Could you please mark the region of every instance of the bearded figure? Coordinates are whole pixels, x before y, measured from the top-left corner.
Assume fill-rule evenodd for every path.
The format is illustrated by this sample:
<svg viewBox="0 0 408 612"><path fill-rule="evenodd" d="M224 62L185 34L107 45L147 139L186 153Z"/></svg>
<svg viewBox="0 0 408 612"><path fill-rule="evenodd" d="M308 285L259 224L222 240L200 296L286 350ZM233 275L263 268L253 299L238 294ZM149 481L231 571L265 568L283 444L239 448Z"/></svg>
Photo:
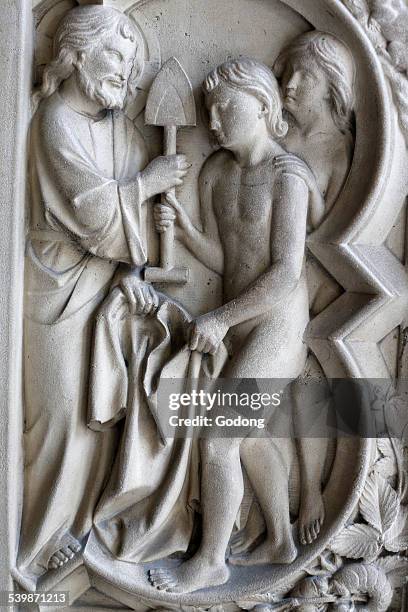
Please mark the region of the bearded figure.
<svg viewBox="0 0 408 612"><path fill-rule="evenodd" d="M147 151L141 135L123 112L127 100L134 95L143 67L143 47L138 30L130 19L117 10L101 6L84 6L70 10L60 25L54 40L55 58L45 69L42 87L35 97L37 108L31 127L30 169L31 173L30 222L26 256L25 355L25 468L24 497L18 571L21 580L35 580L49 570L57 570L80 552L92 525L92 515L110 471L116 440L115 428L105 433L92 431L87 426L87 405L90 350L95 313L113 285L121 287L133 310L144 315L154 312L158 302L154 290L140 279L147 258L142 225L142 205L153 196L181 184L187 165L183 156L160 157L148 164Z"/></svg>

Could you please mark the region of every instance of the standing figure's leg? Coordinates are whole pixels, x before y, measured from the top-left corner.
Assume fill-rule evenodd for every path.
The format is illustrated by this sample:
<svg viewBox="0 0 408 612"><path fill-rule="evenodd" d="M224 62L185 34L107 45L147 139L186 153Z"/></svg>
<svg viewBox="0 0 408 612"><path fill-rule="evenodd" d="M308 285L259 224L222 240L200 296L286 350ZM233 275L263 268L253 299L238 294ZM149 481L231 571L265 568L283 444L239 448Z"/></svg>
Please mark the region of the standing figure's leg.
<svg viewBox="0 0 408 612"><path fill-rule="evenodd" d="M319 421L321 409L321 398L315 396L319 389L316 383L308 386L301 378L293 383L292 394L294 413L294 422L300 473L300 504L298 524L299 542L304 545L312 543L319 535L325 516L325 511L322 493L322 480L327 451L328 438L305 437L305 433L309 431L313 425Z"/></svg>
<svg viewBox="0 0 408 612"><path fill-rule="evenodd" d="M261 508L266 525L266 539L252 553L236 556L230 559L231 563L237 565L256 565L277 563L288 564L293 562L297 556L297 549L293 539L290 521L288 483L289 476L288 467L282 454L276 444L268 437L259 438L255 437L248 437L241 443L241 458L256 496Z"/></svg>
<svg viewBox="0 0 408 612"><path fill-rule="evenodd" d="M240 456L240 439L215 439L201 441L202 477L201 498L203 521L203 532L201 544L196 554L176 569L167 569L163 568L150 570L149 577L153 585L159 589L174 592L190 592L203 588L223 584L228 581L229 573L225 560L225 554L235 521L243 496L243 477Z"/></svg>
<svg viewBox="0 0 408 612"><path fill-rule="evenodd" d="M261 438L252 433L251 437L246 438L241 445L241 458L261 508L267 529L266 540L249 555L237 556L230 560L233 564L245 564L290 563L296 559L297 551L293 538L290 520L288 483L289 477L289 469L277 445L268 437ZM276 390L299 376L303 369L306 357L306 349L302 341L304 329L307 321L307 295L300 293L294 303L294 315L292 321L289 312L282 311L255 326L241 347L238 358L232 361L228 370L228 377L239 379L251 378L258 379L269 379L268 386L276 386ZM278 444L287 444L287 440L281 439ZM292 324L297 321L297 326Z"/></svg>

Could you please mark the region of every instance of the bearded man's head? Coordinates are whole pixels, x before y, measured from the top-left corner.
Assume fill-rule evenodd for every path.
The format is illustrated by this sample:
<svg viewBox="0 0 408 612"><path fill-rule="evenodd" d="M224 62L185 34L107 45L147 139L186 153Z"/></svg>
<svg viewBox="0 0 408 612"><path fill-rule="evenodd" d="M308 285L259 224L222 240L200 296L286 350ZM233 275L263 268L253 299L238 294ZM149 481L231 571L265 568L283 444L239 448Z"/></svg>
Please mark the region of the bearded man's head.
<svg viewBox="0 0 408 612"><path fill-rule="evenodd" d="M139 31L133 22L125 15L119 11L109 7L90 5L75 8L68 12L58 28L54 40L54 59L44 70L42 87L38 97L42 99L50 96L57 90L61 83L67 79L76 71L78 85L85 95L107 109L122 109L127 98L135 96L136 85L143 69L143 45Z"/></svg>

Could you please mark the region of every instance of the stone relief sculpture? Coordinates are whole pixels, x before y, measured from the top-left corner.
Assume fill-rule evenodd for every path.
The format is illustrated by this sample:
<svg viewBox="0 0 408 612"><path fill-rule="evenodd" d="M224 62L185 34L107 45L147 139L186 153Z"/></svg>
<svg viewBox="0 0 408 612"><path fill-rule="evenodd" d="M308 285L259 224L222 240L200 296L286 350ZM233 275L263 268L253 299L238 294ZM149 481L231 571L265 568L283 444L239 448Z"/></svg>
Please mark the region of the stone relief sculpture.
<svg viewBox="0 0 408 612"><path fill-rule="evenodd" d="M300 162L287 156L277 141L283 138L288 128L283 118L277 82L267 67L251 59L241 59L222 65L207 76L204 87L211 129L222 148L206 162L200 177L201 208L203 217L203 233L196 229L173 198L168 199L177 207L181 240L210 268L215 266L224 278L224 306L193 321L190 334L190 350L214 354L224 337L232 356L222 375L231 378L269 378L294 379L301 373L306 357L302 339L308 316L308 303L303 270L308 204L308 187L302 177L307 171ZM229 576L224 557L243 494L241 459L245 466L263 512L267 528L266 541L249 556L229 560L241 564L290 563L297 555L290 528L287 483L287 467L283 463L279 451L270 440L249 438L201 442L202 473L201 498L203 517L203 536L199 551L178 570L151 570L150 576L155 587L171 590L194 590L206 584L225 582ZM160 206L157 214L159 231L171 218L168 208ZM213 494L213 482L219 483L220 494Z"/></svg>
<svg viewBox="0 0 408 612"><path fill-rule="evenodd" d="M378 402L389 409L377 442L366 439L273 438L274 415L263 434L250 428L241 436L198 439L193 436L167 437L159 398L160 386L170 380L187 393L203 382L240 379L276 379L293 400L293 426L302 432L309 419L320 419L322 402L306 407L299 398L304 384L317 373L326 403L332 377L383 373L378 362L357 374L353 359L362 361L360 347L370 340L369 308L352 301L361 294L376 295L371 281L381 275L371 242L381 250L378 226L387 234L403 204L403 188L387 200L386 171L406 158L400 148L389 146L391 121L382 121L375 134L372 109L367 111L367 128L362 122L363 86L387 118L391 112L375 56L364 33L356 27L339 0L305 1L305 9L290 1L259 3L252 16L259 36L239 33L249 8L242 0L229 0L216 14L225 29L213 32L213 46L200 16L205 7L189 0L183 12L177 0L168 1L164 15L153 3L122 0L116 9L107 2L68 9L54 36L54 59L45 68L40 89L35 93L30 138L30 203L25 272L24 375L25 379L24 494L16 578L27 590L72 590L75 598L102 594L140 612L153 609L298 610L395 609L406 574L406 501L404 441L390 436L391 414L400 423L403 399L392 391ZM165 63L149 92L141 92L146 48L142 33L144 22L156 31ZM396 258L381 251L390 279L389 302L402 296L400 311L395 304L391 322L377 324L384 333L402 322L405 271ZM369 189L356 175L372 159L381 167ZM338 325L357 337L355 353L333 331ZM207 298L217 278L223 297ZM265 22L273 22L273 36L259 34ZM224 38L228 23L236 37ZM153 226L160 238L160 250L152 234ZM218 150L209 155L211 140Z"/></svg>
<svg viewBox="0 0 408 612"><path fill-rule="evenodd" d="M275 63L274 70L281 82L283 101L288 120L289 128L285 141L286 148L302 158L313 172L318 189L311 195L315 200L309 219L309 231L316 229L334 205L349 173L354 149L353 126L354 80L355 69L352 57L347 47L334 36L324 32L314 31L301 35L282 51ZM322 523L324 516L324 506L321 493L324 465L327 454L327 441L320 439L305 439L299 451L299 457L305 476L306 489L301 496L299 531L301 541L309 543L315 539L313 532L316 528L308 528L313 522ZM309 252L306 265L310 307L312 316L316 316L339 296L339 287ZM316 417L316 409L306 409L300 400L297 410L298 418L302 424ZM320 370L314 356L310 354L303 376L303 380Z"/></svg>
<svg viewBox="0 0 408 612"><path fill-rule="evenodd" d="M86 426L91 331L95 311L113 281L120 284L133 309L144 313L155 308L155 294L139 277L138 270L146 260L143 232L140 222L142 204L153 195L180 183L185 173L186 165L183 157L159 158L149 165L143 138L121 111L127 95L132 95L143 60L138 34L131 21L117 11L103 7L81 7L70 12L60 26L55 38L55 59L45 70L42 88L37 97L40 102L32 127L31 172L32 202L26 271L27 277L25 343L26 403L25 410L26 481L19 563L22 572L39 575L68 561L81 547L80 542L91 528L93 511L111 463L114 444L112 436L93 433ZM114 279L119 263L125 264L125 275Z"/></svg>
<svg viewBox="0 0 408 612"><path fill-rule="evenodd" d="M354 65L349 49L334 36L323 32L312 31L302 35L288 46L277 59L274 68L276 75L281 79L285 110L289 113L289 128L285 143L288 150L301 157L316 174L319 190L325 201L325 214L330 210L342 189L350 168L353 150L352 117L354 94ZM312 219L312 224L315 228L322 219Z"/></svg>

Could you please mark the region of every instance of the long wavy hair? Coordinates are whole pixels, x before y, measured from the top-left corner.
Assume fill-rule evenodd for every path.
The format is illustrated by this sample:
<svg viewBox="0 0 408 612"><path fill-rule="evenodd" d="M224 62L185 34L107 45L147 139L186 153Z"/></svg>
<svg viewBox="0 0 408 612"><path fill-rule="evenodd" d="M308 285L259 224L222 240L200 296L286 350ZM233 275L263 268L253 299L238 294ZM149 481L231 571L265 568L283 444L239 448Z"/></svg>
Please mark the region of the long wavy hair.
<svg viewBox="0 0 408 612"><path fill-rule="evenodd" d="M74 65L80 52L86 52L93 48L106 35L115 33L130 41L135 43L135 59L130 79L129 78L127 97L131 98L135 95L137 82L143 69L144 55L143 45L139 31L133 22L124 14L113 8L95 5L77 7L69 11L60 24L54 38L54 59L45 67L41 86L33 97L33 104L35 109L41 100L49 97L59 88L60 84L71 76L75 69Z"/></svg>
<svg viewBox="0 0 408 612"><path fill-rule="evenodd" d="M352 122L354 98L354 89L355 71L353 59L347 47L333 35L318 31L313 31L300 35L281 52L274 65L274 72L279 79L283 76L288 62L306 56L313 58L318 66L324 73L328 79L331 102L331 111L333 120L337 128L343 132L350 131L352 127Z"/></svg>
<svg viewBox="0 0 408 612"><path fill-rule="evenodd" d="M210 93L222 82L226 83L228 86L242 90L256 97L266 107L266 120L269 131L274 139L282 139L286 135L288 128L287 122L283 119L283 114L282 102L278 83L276 78L270 69L260 62L250 58L242 57L222 64L209 73L203 84L203 89L205 93Z"/></svg>

